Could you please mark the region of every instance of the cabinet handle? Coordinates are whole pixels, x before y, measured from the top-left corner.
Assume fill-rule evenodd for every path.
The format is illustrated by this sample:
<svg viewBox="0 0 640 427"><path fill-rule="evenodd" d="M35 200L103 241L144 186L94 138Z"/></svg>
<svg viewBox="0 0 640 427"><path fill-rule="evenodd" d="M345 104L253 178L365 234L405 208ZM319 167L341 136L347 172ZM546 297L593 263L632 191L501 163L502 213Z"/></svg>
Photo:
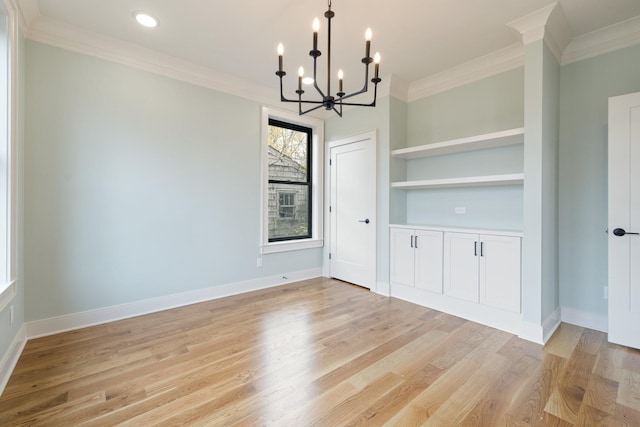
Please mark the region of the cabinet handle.
<svg viewBox="0 0 640 427"><path fill-rule="evenodd" d="M475 241L474 242L474 256L477 256L477 243L479 242Z"/></svg>
<svg viewBox="0 0 640 427"><path fill-rule="evenodd" d="M483 243L485 242L480 242L480 256L482 257L484 256L483 251Z"/></svg>
<svg viewBox="0 0 640 427"><path fill-rule="evenodd" d="M418 237L416 234L415 239L414 247L417 249L418 247Z"/></svg>
<svg viewBox="0 0 640 427"><path fill-rule="evenodd" d="M414 248L414 242L413 244L414 240L414 236L412 235L411 235L411 248Z"/></svg>

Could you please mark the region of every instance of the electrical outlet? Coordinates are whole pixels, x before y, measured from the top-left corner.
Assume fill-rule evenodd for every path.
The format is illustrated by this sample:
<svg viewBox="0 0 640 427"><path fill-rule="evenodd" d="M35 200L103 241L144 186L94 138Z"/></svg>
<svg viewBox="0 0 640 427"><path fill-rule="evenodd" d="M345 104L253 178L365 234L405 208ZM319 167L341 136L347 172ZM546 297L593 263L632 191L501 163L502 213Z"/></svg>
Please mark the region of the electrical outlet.
<svg viewBox="0 0 640 427"><path fill-rule="evenodd" d="M455 207L455 214L466 214L466 207Z"/></svg>
<svg viewBox="0 0 640 427"><path fill-rule="evenodd" d="M13 325L14 321L14 307L15 306L11 305L9 311L9 315L10 325Z"/></svg>
<svg viewBox="0 0 640 427"><path fill-rule="evenodd" d="M603 298L606 300L608 300L608 286L605 286L603 289Z"/></svg>

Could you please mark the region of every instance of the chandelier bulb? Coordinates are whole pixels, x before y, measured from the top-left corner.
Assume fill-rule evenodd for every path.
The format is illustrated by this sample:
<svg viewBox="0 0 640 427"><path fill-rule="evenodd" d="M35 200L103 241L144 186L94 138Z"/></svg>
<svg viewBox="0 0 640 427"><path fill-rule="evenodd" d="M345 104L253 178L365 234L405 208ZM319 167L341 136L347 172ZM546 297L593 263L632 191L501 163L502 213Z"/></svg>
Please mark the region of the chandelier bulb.
<svg viewBox="0 0 640 427"><path fill-rule="evenodd" d="M284 52L284 48L282 43L279 43L277 47L277 52L279 56L282 56Z"/></svg>
<svg viewBox="0 0 640 427"><path fill-rule="evenodd" d="M301 66L298 71L298 73L299 77L303 77L304 75L304 68Z"/></svg>
<svg viewBox="0 0 640 427"><path fill-rule="evenodd" d="M320 22L318 18L316 17L313 22L313 30L314 32L318 32L320 28Z"/></svg>
<svg viewBox="0 0 640 427"><path fill-rule="evenodd" d="M367 28L365 32L365 39L366 41L370 41L372 37L372 30L369 28Z"/></svg>
<svg viewBox="0 0 640 427"><path fill-rule="evenodd" d="M379 64L381 59L381 57L379 53L380 52L376 52L376 54L374 56L374 62L375 64Z"/></svg>

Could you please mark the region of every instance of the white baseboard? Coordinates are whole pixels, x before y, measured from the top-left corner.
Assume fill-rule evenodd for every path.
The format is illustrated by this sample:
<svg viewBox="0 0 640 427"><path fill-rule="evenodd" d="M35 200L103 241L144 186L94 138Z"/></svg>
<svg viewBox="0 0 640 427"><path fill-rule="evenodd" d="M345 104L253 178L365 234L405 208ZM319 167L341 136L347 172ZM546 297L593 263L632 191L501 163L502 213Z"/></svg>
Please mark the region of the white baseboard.
<svg viewBox="0 0 640 427"><path fill-rule="evenodd" d="M389 283L381 282L382 281L377 281L375 290L373 290L375 293L384 296L389 297L390 295L390 287Z"/></svg>
<svg viewBox="0 0 640 427"><path fill-rule="evenodd" d="M26 328L24 324L23 324L4 357L0 363L0 395L2 395L12 373L25 346L27 339Z"/></svg>
<svg viewBox="0 0 640 427"><path fill-rule="evenodd" d="M521 317L520 313L515 313L490 307L475 303L403 285L391 283L391 296L400 299L416 304L420 305L498 329L517 335L519 334L520 330Z"/></svg>
<svg viewBox="0 0 640 427"><path fill-rule="evenodd" d="M563 322L603 332L608 332L608 320L607 316L582 311L577 309L566 307L561 307L561 318Z"/></svg>
<svg viewBox="0 0 640 427"><path fill-rule="evenodd" d="M561 321L561 308L557 306L556 310L548 316L543 323L543 343L546 344L551 337L555 332L560 325Z"/></svg>
<svg viewBox="0 0 640 427"><path fill-rule="evenodd" d="M561 322L561 310L559 306L542 322L542 326L536 323L523 320L521 324L521 329L519 335L520 338L543 345L545 345L559 326Z"/></svg>
<svg viewBox="0 0 640 427"><path fill-rule="evenodd" d="M322 276L322 268L317 268L306 270L298 271L216 286L170 295L108 307L33 321L26 323L26 337L30 339L110 322L178 307L258 290Z"/></svg>

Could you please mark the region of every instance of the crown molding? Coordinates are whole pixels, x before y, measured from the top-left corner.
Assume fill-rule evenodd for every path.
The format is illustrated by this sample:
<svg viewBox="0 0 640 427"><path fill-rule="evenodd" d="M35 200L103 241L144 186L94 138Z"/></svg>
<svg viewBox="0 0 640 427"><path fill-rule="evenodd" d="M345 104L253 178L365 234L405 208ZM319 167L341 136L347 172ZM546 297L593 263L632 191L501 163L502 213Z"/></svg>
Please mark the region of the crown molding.
<svg viewBox="0 0 640 427"><path fill-rule="evenodd" d="M37 0L3 0L17 12L19 24L26 38L76 52L96 57L192 84L241 97L267 105L276 106L292 111L297 110L297 105L280 103L277 90L227 74L221 73L209 68L146 48L66 24L61 21L40 15ZM640 43L640 15L614 25L572 39L571 33L561 6L555 2L542 9L506 24L521 34L523 45L543 39L561 65L567 64L613 51ZM378 97L393 96L405 102L409 102L514 69L524 65L524 52L522 44L516 44L506 48L410 83L394 75L386 76L378 87ZM318 112L318 116L324 116L323 112Z"/></svg>
<svg viewBox="0 0 640 427"><path fill-rule="evenodd" d="M510 22L507 25L521 34L523 44L526 45L540 40L544 40L558 62L561 63L564 51L572 39L572 34L564 13L560 5L556 1L547 6L526 16Z"/></svg>
<svg viewBox="0 0 640 427"><path fill-rule="evenodd" d="M554 2L543 8L508 23L507 26L514 29L521 34L523 44L528 44L540 40L544 37L544 28L546 25L552 12L557 7L557 2Z"/></svg>
<svg viewBox="0 0 640 427"><path fill-rule="evenodd" d="M409 102L454 88L460 86L514 69L524 65L524 53L522 45L516 44L506 48L462 64L448 69L428 77L409 84L409 87L407 99Z"/></svg>
<svg viewBox="0 0 640 427"><path fill-rule="evenodd" d="M382 93L384 97L385 95L392 96L401 100L408 103L409 95L409 83L405 80L396 75L390 75L388 79L389 81L388 89L387 93Z"/></svg>
<svg viewBox="0 0 640 427"><path fill-rule="evenodd" d="M267 104L272 104L280 98L276 90L237 77L233 75L217 72L210 68L203 66L133 44L85 30L41 15L37 20L33 21L25 33L25 37L31 40L106 60L174 79Z"/></svg>
<svg viewBox="0 0 640 427"><path fill-rule="evenodd" d="M575 38L568 45L563 55L561 64L564 65L593 57L638 44L640 43L640 15L624 21L586 34Z"/></svg>
<svg viewBox="0 0 640 427"><path fill-rule="evenodd" d="M40 16L40 12L37 0L10 0L14 2L19 13L19 24L23 32L27 32L26 31L34 20Z"/></svg>

